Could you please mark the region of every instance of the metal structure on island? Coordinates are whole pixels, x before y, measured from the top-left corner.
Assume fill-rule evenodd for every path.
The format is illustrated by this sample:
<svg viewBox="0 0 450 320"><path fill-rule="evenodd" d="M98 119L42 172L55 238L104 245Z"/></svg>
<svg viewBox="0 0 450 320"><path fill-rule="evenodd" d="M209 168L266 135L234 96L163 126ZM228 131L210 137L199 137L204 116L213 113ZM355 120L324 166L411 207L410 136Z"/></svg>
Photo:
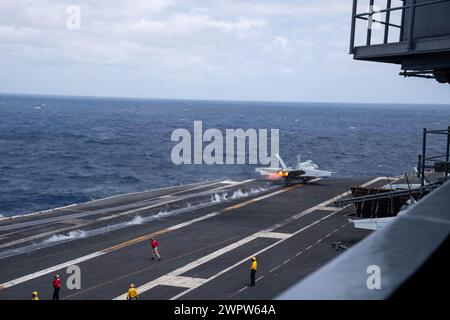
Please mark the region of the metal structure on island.
<svg viewBox="0 0 450 320"><path fill-rule="evenodd" d="M358 60L400 64L402 70L399 74L406 77L416 77L436 79L439 83L450 83L450 24L448 23L450 14L450 0L386 0L386 6L382 8L377 7L374 0L367 0L363 1L355 0L353 2L349 52ZM360 29L356 23L361 20L367 22L363 44L356 45L357 33ZM382 43L374 43L373 35L375 26L382 25ZM364 12L359 12L359 8L362 3L367 5ZM392 16L398 12L397 18ZM395 2L402 4L394 6ZM394 31L398 31L398 35Z"/></svg>

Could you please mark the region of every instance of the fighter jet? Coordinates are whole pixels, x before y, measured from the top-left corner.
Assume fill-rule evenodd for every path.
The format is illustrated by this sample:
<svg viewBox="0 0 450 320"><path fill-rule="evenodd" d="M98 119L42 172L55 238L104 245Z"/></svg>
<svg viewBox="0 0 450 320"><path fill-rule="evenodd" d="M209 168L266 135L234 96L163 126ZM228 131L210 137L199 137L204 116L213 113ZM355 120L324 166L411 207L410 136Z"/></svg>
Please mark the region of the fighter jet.
<svg viewBox="0 0 450 320"><path fill-rule="evenodd" d="M256 168L255 171L266 177L270 180L275 180L284 179L285 183L288 184L291 182L298 181L307 182L305 181L309 180L316 178L320 178L327 177L331 176L334 172L329 171L319 170L319 166L310 160L302 162L300 156L297 156L297 160L293 167L288 167L280 156L277 154L275 155L279 162L282 167L270 167Z"/></svg>

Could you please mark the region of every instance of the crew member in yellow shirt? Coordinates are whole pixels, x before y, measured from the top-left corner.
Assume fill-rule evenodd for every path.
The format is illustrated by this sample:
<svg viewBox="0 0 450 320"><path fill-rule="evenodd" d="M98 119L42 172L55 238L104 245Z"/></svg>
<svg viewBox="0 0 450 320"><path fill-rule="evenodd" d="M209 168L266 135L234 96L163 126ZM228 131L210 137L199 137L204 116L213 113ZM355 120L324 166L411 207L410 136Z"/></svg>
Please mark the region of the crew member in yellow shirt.
<svg viewBox="0 0 450 320"><path fill-rule="evenodd" d="M256 279L257 263L256 257L252 257L251 262L251 269L250 278L251 280L250 285L251 287L255 286Z"/></svg>
<svg viewBox="0 0 450 320"><path fill-rule="evenodd" d="M35 291L32 293L32 299L30 300L39 300L38 293L39 292Z"/></svg>
<svg viewBox="0 0 450 320"><path fill-rule="evenodd" d="M138 294L134 284L131 284L129 289L128 292L127 296L127 300L137 300L138 298Z"/></svg>

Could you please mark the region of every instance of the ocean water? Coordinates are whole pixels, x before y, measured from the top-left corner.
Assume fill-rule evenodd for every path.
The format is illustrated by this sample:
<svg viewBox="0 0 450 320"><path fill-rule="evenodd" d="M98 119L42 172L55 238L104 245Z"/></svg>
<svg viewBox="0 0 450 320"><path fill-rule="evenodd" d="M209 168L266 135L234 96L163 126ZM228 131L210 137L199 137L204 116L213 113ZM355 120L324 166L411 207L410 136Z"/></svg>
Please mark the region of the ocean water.
<svg viewBox="0 0 450 320"><path fill-rule="evenodd" d="M303 160L312 159L322 168L337 171L339 177L370 177L382 175L397 175L412 171L420 152L422 127L445 128L450 124L450 106L413 105L336 104L257 102L153 100L33 96L0 95L0 214L4 216L27 213L114 195L162 187L216 179L243 179L256 177L253 165L173 165L170 152L176 143L171 141L172 130L184 127L192 132L194 120L203 120L203 128L234 129L241 128L280 129L280 154L290 165L300 153ZM431 142L431 150L436 153L445 149L444 139L435 138Z"/></svg>

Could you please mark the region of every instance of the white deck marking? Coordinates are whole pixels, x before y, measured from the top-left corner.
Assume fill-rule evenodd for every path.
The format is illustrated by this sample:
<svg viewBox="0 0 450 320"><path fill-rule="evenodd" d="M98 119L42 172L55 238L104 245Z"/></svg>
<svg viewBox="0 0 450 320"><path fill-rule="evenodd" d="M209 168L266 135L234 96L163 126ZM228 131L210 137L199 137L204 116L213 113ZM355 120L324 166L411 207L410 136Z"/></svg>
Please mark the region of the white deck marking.
<svg viewBox="0 0 450 320"><path fill-rule="evenodd" d="M337 207L328 207L324 206L319 208L321 209L319 210L328 211L337 211L341 209Z"/></svg>
<svg viewBox="0 0 450 320"><path fill-rule="evenodd" d="M93 203L104 200L109 200L115 198L131 195L142 193L158 191L174 188L190 186L199 185L205 182L199 182L181 186L174 186L155 189L140 192L136 192L127 194L123 194L95 200L89 201L84 203L80 203L72 204L67 206L55 208L43 211L33 212L34 213L25 214L10 216L0 217L0 221L8 220L12 220L20 218L50 213L57 210L63 210L71 208L78 205L92 204ZM232 184L233 180L225 180L223 181L218 181L209 185L224 183ZM247 182L253 181L256 179L250 179L245 181ZM312 183L316 180L311 180ZM383 177L378 179L384 179ZM239 183L234 185L241 184Z"/></svg>
<svg viewBox="0 0 450 320"><path fill-rule="evenodd" d="M172 286L184 288L194 288L199 286L205 283L205 279L189 277L175 276L165 275L138 288L138 294L145 292L159 285ZM126 300L127 295L126 293L113 300Z"/></svg>
<svg viewBox="0 0 450 320"><path fill-rule="evenodd" d="M48 225L56 223L62 223L69 219L99 215L104 215L106 209L119 209L124 206L128 206L131 204L121 204L110 208L100 209L90 211L80 210L71 210L77 213L44 218L32 221L15 223L10 225L15 229L24 228L42 225ZM179 198L173 197L173 195L190 192L222 183L220 182L216 182L214 183L206 184L189 188L162 196L153 196L136 202L136 204L147 201L160 199L166 197L171 198L172 200L164 202L153 204L150 206L144 207L140 207L130 210L121 212L118 216L122 215L135 213L139 211L164 205L177 201L185 200L183 197ZM125 195L121 195L92 201L95 202L99 202L113 198L127 196ZM95 220L98 221L107 220L112 217L116 217L116 215L111 215ZM211 192L217 191L228 187L227 185L209 190ZM49 210L48 211L53 211L62 210L66 211L68 207L62 207ZM247 180L234 184L237 185L248 182L251 180ZM0 226L0 229L7 228L8 225L4 226ZM127 195L140 194L138 193L131 193ZM82 205L91 203L91 202L82 203ZM188 195L185 197L192 197L192 195ZM80 205L78 203L70 206ZM15 232L22 232L21 229ZM5 246L3 243L1 247ZM158 191L159 189L154 190Z"/></svg>
<svg viewBox="0 0 450 320"><path fill-rule="evenodd" d="M261 234L267 234L267 232L258 232L254 234L242 239L216 251L196 260L167 274L169 275L173 275L177 276L185 273L193 269L214 259L239 247L252 241L260 237Z"/></svg>
<svg viewBox="0 0 450 320"><path fill-rule="evenodd" d="M303 253L304 251L300 251L291 258L290 258L286 260L281 264L270 270L269 273L273 273L273 272L286 264ZM328 237L335 233L336 232L331 232L333 233L328 234L324 237L316 241L316 243L307 247L305 250L305 251L311 249L314 245L319 243L321 242ZM248 286L241 289L230 297L233 297L240 293L246 289L248 288ZM346 223L339 228L339 229L346 226L348 224ZM256 281L266 276L264 275L257 280Z"/></svg>
<svg viewBox="0 0 450 320"><path fill-rule="evenodd" d="M0 285L0 289L3 289L11 287L42 276L47 274L52 273L58 270L66 268L72 265L81 263L88 260L104 255L107 252L97 252L63 263L45 269L25 276L16 279L2 284Z"/></svg>
<svg viewBox="0 0 450 320"><path fill-rule="evenodd" d="M206 279L190 277L181 276L177 276L173 277L167 276L168 279L165 282L165 284L169 284L172 286L183 287L190 288L197 287L205 283Z"/></svg>
<svg viewBox="0 0 450 320"><path fill-rule="evenodd" d="M259 237L269 238L280 239L284 239L289 237L291 235L287 233L271 232L260 232L259 235Z"/></svg>
<svg viewBox="0 0 450 320"><path fill-rule="evenodd" d="M275 229L279 227L279 223L269 228L260 231L241 240L227 246L192 262L167 274L171 276L176 276L181 275L218 257L257 238L270 234ZM283 236L280 240L249 256L205 280L203 284L212 280L229 271L239 265L249 260L252 256L256 256L291 238L299 233L336 214L338 212L334 212L304 227L291 234L283 234ZM137 288L138 292L145 292L146 286L148 285L152 286L155 281L159 283L162 281L163 276ZM198 287L193 287L171 298L171 300L175 300L197 288ZM115 298L115 300L120 300L126 298L126 294L123 294ZM305 215L297 214L292 217L301 217ZM311 212L311 208L300 213ZM322 203L312 208L322 205L324 204ZM284 223L289 223L286 219Z"/></svg>
<svg viewBox="0 0 450 320"><path fill-rule="evenodd" d="M175 197L173 195L169 194L170 195L166 195L158 197L160 199L172 199Z"/></svg>
<svg viewBox="0 0 450 320"><path fill-rule="evenodd" d="M56 265L25 276L9 281L0 285L0 290L34 279L53 272L62 269L66 268L71 265L87 261L111 252L116 250L103 249L105 250L98 251L91 254L86 255L70 261ZM170 227L165 230L171 231L179 229L200 221L202 221L213 217L219 214L221 212L214 212L204 216L176 225Z"/></svg>
<svg viewBox="0 0 450 320"><path fill-rule="evenodd" d="M256 239L262 235L267 235L269 232L263 231L249 236L241 240L231 244L223 248L209 254L190 263L167 274L145 284L137 288L138 292L141 293L146 291L158 285L179 286L176 281L172 281L172 279L179 277L183 274L218 257L239 247L247 243ZM190 282L190 289L194 289L208 281L208 279L202 279L196 283ZM126 293L124 293L113 300L126 300ZM198 280L200 278L194 278Z"/></svg>
<svg viewBox="0 0 450 320"><path fill-rule="evenodd" d="M276 266L268 272L271 273L272 273L283 266L289 262L293 259L299 256L305 252L305 251L310 249L315 245L310 245L305 249L295 254L293 257L286 260L283 263ZM323 238L316 241L316 244L321 242L325 239L329 237L337 231L334 231L328 234L324 237ZM238 291L230 297L233 297L242 292L248 288L248 286L246 286ZM341 228L346 226L348 224L346 223L339 228ZM324 219L323 218L319 220L321 221ZM343 209L342 207L341 211ZM265 275L261 276L264 277L264 276ZM174 299L173 297L172 300Z"/></svg>
<svg viewBox="0 0 450 320"><path fill-rule="evenodd" d="M152 208L169 204L175 202L185 200L182 198L176 198L171 200L151 205L147 207L141 207L131 210L125 211L119 214L114 214L92 221L87 221L73 226L53 230L25 238L18 239L7 243L0 244L0 248L16 245L21 243L34 240L57 233L59 233L73 229L89 225L98 221L108 220L122 215L126 215ZM9 235L24 231L20 229L26 228L29 226L49 225L57 223L65 223L66 220L71 219L75 216L84 217L103 214L96 211L103 211L101 210L95 210L92 212L85 212L81 211L76 214L63 215L52 218L39 219L34 222L36 223L26 222L24 227L13 232L6 234ZM220 184L220 182L213 183L186 189L166 195L168 197L183 192L188 192L213 185ZM91 201L94 202L124 196L122 195ZM157 199L163 197L154 196L142 201ZM213 191L223 189L227 187L226 186L210 189ZM47 211L54 211L59 210L62 208L56 208ZM65 211L69 207L62 207ZM139 193L131 193L127 195L137 194ZM42 211L34 214L44 213ZM154 191L163 190L161 189L157 189ZM111 207L111 209L118 208L116 207ZM243 183L250 180L248 180L241 182ZM92 202L82 203L87 204ZM46 220L50 220L47 223ZM20 226L22 223L18 223ZM79 204L74 204L74 206Z"/></svg>
<svg viewBox="0 0 450 320"><path fill-rule="evenodd" d="M128 215L136 213L157 207L158 207L169 204L174 202L178 202L183 200L187 200L182 197L181 198L177 198L172 200L164 201L164 202L151 205L127 211L101 218L97 219L96 222L101 221L111 220L111 219ZM206 192L213 192L221 190L229 187L228 185L209 190ZM234 184L233 186L244 184L255 180L251 179L250 179ZM190 198L193 195L189 195ZM199 188L194 188L197 189Z"/></svg>
<svg viewBox="0 0 450 320"><path fill-rule="evenodd" d="M128 196L138 194L142 194L159 191L164 190L172 189L181 187L185 187L197 185L201 184L206 182L200 182L179 186L174 186L166 187L139 192L135 192L107 197L105 198L93 200L87 202L81 203L77 203L66 206L36 212L25 214L11 216L5 217L0 218L0 221L20 218L27 217L44 214L50 213L57 210L65 210L73 207L79 205L84 205L111 199ZM210 185L222 183L218 180L217 182L209 184ZM204 186L209 185L205 184Z"/></svg>
<svg viewBox="0 0 450 320"><path fill-rule="evenodd" d="M271 249L303 231L315 225L321 221L317 221L307 226L302 228L303 229L298 230L294 233L288 238L282 239L249 256L234 264L228 267L207 279L206 282L209 282L215 279L231 270L245 262L249 261L250 257L256 256ZM191 288L173 297L169 300L175 300L196 289L197 288ZM329 214L328 217L330 217L336 214L336 212Z"/></svg>
<svg viewBox="0 0 450 320"><path fill-rule="evenodd" d="M162 277L161 277L159 282L158 284L155 280L155 285L167 285L179 287L190 288L196 287L201 285L205 283L207 279L196 278L192 277L178 276L173 276L167 275ZM154 286L149 286L152 287Z"/></svg>
<svg viewBox="0 0 450 320"><path fill-rule="evenodd" d="M270 228L262 230L241 240L227 246L190 263L167 274L171 276L178 276L187 272L197 267L218 257L260 237L265 237L271 234L277 234L277 239L280 239L280 233L275 233L271 231L278 227L278 224ZM335 212L327 216L310 224L310 225L304 227L292 234L281 234L281 240L278 241L255 254L256 255L266 251L276 245L307 229L325 219L335 214ZM138 292L145 292L146 286L148 285L152 286L155 281L159 283L162 281L163 276L146 284L138 288ZM204 281L208 282L226 271L231 270L229 267L218 274ZM248 260L252 255L251 255L231 267L232 268ZM119 300L126 298L126 293L114 299ZM176 297L186 294L187 292L182 293ZM188 290L192 290L196 288L191 288Z"/></svg>
<svg viewBox="0 0 450 320"><path fill-rule="evenodd" d="M35 240L52 235L83 227L90 225L99 221L104 221L113 219L119 217L136 213L158 207L167 205L168 204L185 200L186 199L180 198L174 198L174 199L162 202L148 206L126 211L116 214L109 215L95 220L82 223L68 227L61 228L42 233L25 238L18 239L7 243L0 244L0 248L4 248L26 242ZM184 190L182 192L188 192L193 190L221 183L219 182L211 184ZM233 184L235 186L247 183L254 181L254 179L250 179ZM229 187L228 185L208 190L211 192L218 191ZM64 218L55 222L59 222L60 223L64 221ZM19 230L15 232L22 232ZM178 193L182 191L180 191L175 193Z"/></svg>
<svg viewBox="0 0 450 320"><path fill-rule="evenodd" d="M282 266L283 265L278 265L271 270L269 271L272 272L276 270Z"/></svg>
<svg viewBox="0 0 450 320"><path fill-rule="evenodd" d="M67 267L74 264L78 264L95 258L114 251L105 249L69 261L36 272L7 282L0 285L0 290L20 284ZM247 257L207 279L190 278L191 282L187 281L193 286L171 299L177 299L182 296L195 289L199 286L216 278L248 260L253 256L255 256L268 250L329 217L340 211L336 211L323 218L312 223L306 226L284 238ZM322 207L349 193L346 192L306 210L299 213L286 220L283 224L277 224L271 228L265 229L249 237L245 238L248 242L269 233L285 224L289 223L317 210ZM177 277L186 272L198 266L199 261L207 262L220 255L215 256L207 260L208 255L170 273L155 280L163 279L164 284L174 278L168 278L165 276L173 276ZM172 231L215 216L221 212L214 212L202 217L167 228L167 230ZM281 193L280 190L261 197L260 196L258 201ZM377 178L365 184L368 185L384 178ZM194 286L194 281L193 279L200 285ZM139 289L139 292L145 292L146 290ZM253 179L241 182L246 183ZM120 249L122 246L114 246ZM139 288L146 288L145 285ZM224 253L229 251L220 251ZM116 298L117 299L123 296L122 295ZM177 273L178 270L183 272ZM222 249L228 248L229 246Z"/></svg>
<svg viewBox="0 0 450 320"><path fill-rule="evenodd" d="M243 207L257 202L274 196L292 190L298 186L292 186L270 193L266 194L266 195L254 198L225 208L224 211L228 211L238 209Z"/></svg>
<svg viewBox="0 0 450 320"><path fill-rule="evenodd" d="M231 185L238 183L237 181L229 180L225 180L220 183L228 184L232 184Z"/></svg>
<svg viewBox="0 0 450 320"><path fill-rule="evenodd" d="M217 212L213 212L203 216L175 225L167 228L167 230L172 231L188 226L201 221L209 219L220 214L221 212L219 211Z"/></svg>
<svg viewBox="0 0 450 320"><path fill-rule="evenodd" d="M123 248L120 244L113 247L114 249L109 248L92 253L67 262L56 265L33 273L13 280L7 282L0 285L0 290L34 279L53 272L67 267L71 265L83 262L117 250ZM223 212L222 210L218 212L213 212L198 218L187 221L164 229L164 232L167 232L179 229L193 224L197 222L212 218ZM242 182L245 183L254 180L250 179ZM129 241L126 241L134 245L133 239ZM255 236L254 239L255 239L259 236ZM157 233L157 231L153 233Z"/></svg>

